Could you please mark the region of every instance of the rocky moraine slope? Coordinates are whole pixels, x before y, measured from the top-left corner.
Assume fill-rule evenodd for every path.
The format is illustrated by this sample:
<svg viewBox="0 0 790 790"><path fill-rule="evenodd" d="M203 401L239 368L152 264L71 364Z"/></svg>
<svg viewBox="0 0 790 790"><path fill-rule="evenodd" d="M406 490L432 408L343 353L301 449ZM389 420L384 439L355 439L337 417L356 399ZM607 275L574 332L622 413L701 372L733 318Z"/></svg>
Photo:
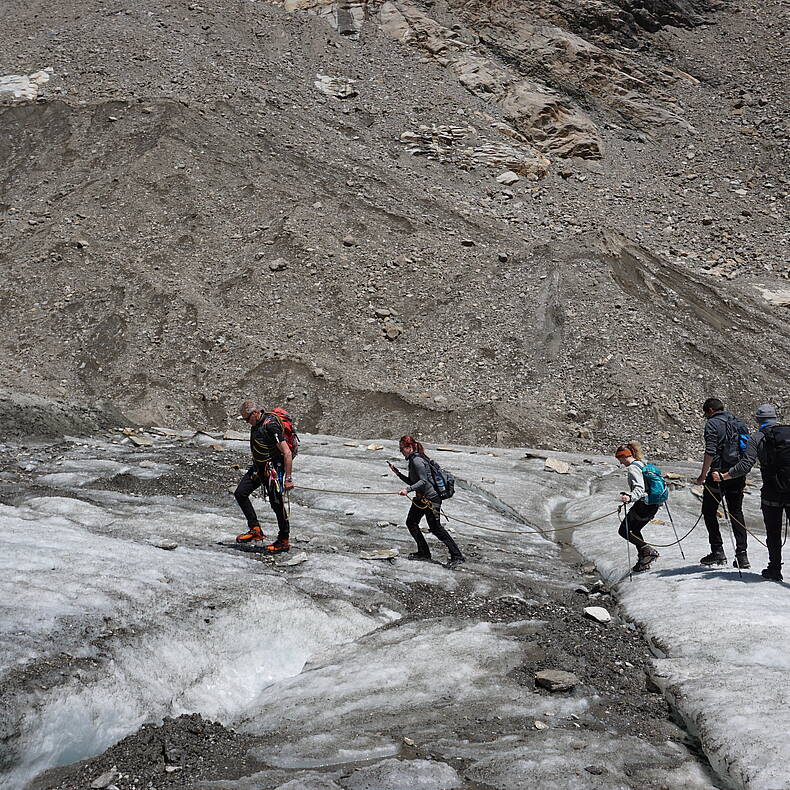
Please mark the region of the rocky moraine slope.
<svg viewBox="0 0 790 790"><path fill-rule="evenodd" d="M704 2L445 0L330 3L319 0L125 2L32 0L5 4L0 32L0 268L0 387L85 402L108 401L139 422L223 424L244 394L289 404L305 430L386 436L413 429L432 439L551 445L588 450L639 435L655 454L678 452L696 437L699 400L718 393L742 411L769 398L786 401L790 381L785 203L787 163L785 17L779 2L715 5Z"/></svg>

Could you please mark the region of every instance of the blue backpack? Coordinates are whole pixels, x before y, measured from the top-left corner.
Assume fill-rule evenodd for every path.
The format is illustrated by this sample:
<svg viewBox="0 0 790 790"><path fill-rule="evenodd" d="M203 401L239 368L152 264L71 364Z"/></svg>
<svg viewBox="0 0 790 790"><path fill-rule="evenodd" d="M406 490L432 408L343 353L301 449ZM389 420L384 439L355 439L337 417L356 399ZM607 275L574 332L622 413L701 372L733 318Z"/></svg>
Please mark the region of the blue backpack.
<svg viewBox="0 0 790 790"><path fill-rule="evenodd" d="M633 461L639 464L644 478L646 494L646 503L650 505L660 505L667 501L669 495L669 491L659 467L653 464L642 461Z"/></svg>

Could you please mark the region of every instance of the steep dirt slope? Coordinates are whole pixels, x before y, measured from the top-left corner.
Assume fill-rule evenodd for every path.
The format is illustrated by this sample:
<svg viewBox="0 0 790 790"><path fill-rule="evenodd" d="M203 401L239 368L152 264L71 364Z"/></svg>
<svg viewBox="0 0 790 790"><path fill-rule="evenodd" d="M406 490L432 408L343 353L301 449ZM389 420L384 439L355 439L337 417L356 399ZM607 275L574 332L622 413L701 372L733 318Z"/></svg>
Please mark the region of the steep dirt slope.
<svg viewBox="0 0 790 790"><path fill-rule="evenodd" d="M492 1L362 4L168 3L36 2L7 7L0 39L0 74L28 74L49 65L54 70L34 100L4 99L0 148L1 384L14 389L85 400L110 400L135 420L172 423L199 419L221 426L244 395L286 402L307 429L336 433L389 435L415 429L432 439L543 443L590 448L639 434L657 451L677 450L697 428L699 400L716 392L744 411L756 401L787 398L790 339L782 293L789 288L782 213L787 129L782 123L781 29L762 24L754 7L712 9L680 3L563 4Z"/></svg>

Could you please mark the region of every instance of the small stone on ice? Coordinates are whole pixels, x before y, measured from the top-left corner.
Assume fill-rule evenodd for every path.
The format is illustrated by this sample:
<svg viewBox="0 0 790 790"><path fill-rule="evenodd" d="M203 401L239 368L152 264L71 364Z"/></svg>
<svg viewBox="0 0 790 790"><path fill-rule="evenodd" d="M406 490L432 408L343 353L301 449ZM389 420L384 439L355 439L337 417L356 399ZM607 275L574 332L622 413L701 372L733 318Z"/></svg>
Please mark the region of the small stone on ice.
<svg viewBox="0 0 790 790"><path fill-rule="evenodd" d="M308 560L308 556L304 551L290 558L285 561L277 563L278 566L295 566L303 563Z"/></svg>
<svg viewBox="0 0 790 790"><path fill-rule="evenodd" d="M571 471L571 466L568 462L552 457L545 458L544 469L550 471L554 471L560 474L569 474Z"/></svg>
<svg viewBox="0 0 790 790"><path fill-rule="evenodd" d="M611 614L605 608L596 606L584 607L584 614L588 617L600 623L607 623L611 621Z"/></svg>
<svg viewBox="0 0 790 790"><path fill-rule="evenodd" d="M579 681L576 675L570 672L549 669L538 672L535 676L536 685L546 688L550 691L564 691L572 689Z"/></svg>
<svg viewBox="0 0 790 790"><path fill-rule="evenodd" d="M156 540L155 539L147 542L154 547L169 551L177 548L178 544L175 542L167 540Z"/></svg>
<svg viewBox="0 0 790 790"><path fill-rule="evenodd" d="M359 555L360 558L366 560L393 559L399 555L398 549L382 549L378 550L361 552Z"/></svg>

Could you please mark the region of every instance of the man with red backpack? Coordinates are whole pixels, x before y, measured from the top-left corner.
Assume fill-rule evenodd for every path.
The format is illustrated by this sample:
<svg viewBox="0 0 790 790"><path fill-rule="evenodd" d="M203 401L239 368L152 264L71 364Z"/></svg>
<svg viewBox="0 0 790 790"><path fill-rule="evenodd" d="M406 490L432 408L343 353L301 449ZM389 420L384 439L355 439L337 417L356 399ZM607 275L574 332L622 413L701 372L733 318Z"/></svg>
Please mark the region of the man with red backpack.
<svg viewBox="0 0 790 790"><path fill-rule="evenodd" d="M250 426L250 443L253 462L239 483L234 495L247 520L248 531L236 537L237 543L251 543L263 541L264 537L254 508L250 500L250 493L262 486L276 517L278 525L278 537L272 544L265 546L265 552L273 554L289 551L290 525L283 494L293 488L292 473L293 458L298 448L298 438L293 428L293 422L289 414L281 408L265 412L253 401L245 400L240 407L240 415Z"/></svg>
<svg viewBox="0 0 790 790"><path fill-rule="evenodd" d="M781 582L782 551L781 528L783 514L790 521L790 425L779 425L776 409L772 404L763 404L757 408L754 417L759 429L751 434L743 457L726 472L713 473L714 479L726 481L745 477L759 459L762 473L761 505L766 531L766 540L769 556L768 567L761 572L764 578Z"/></svg>

